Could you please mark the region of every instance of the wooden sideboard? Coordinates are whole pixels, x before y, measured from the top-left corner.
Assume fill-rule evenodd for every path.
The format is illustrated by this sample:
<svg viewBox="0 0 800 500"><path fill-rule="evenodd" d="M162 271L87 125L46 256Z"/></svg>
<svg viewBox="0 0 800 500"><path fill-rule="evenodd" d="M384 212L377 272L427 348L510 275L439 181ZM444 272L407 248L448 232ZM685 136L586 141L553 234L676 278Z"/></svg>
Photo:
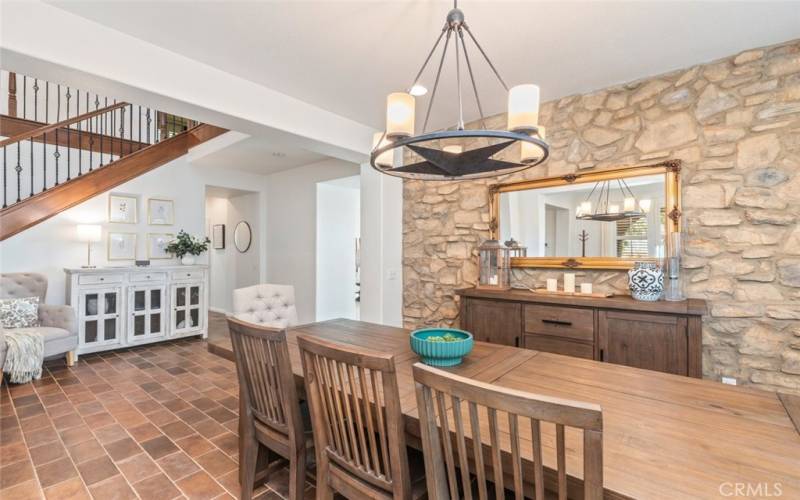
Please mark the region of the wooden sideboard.
<svg viewBox="0 0 800 500"><path fill-rule="evenodd" d="M142 267L112 267L64 269L67 275L66 292L68 304L76 308L79 338L78 355L197 335L207 336L208 298L208 268L204 265L179 266L165 265Z"/></svg>
<svg viewBox="0 0 800 500"><path fill-rule="evenodd" d="M492 291L469 288L456 291L461 298L460 327L474 334L476 340L514 346L698 378L702 377L702 343L701 320L706 311L705 301L696 298L678 302L640 302L626 296L603 298L552 296L537 294L525 290Z"/></svg>

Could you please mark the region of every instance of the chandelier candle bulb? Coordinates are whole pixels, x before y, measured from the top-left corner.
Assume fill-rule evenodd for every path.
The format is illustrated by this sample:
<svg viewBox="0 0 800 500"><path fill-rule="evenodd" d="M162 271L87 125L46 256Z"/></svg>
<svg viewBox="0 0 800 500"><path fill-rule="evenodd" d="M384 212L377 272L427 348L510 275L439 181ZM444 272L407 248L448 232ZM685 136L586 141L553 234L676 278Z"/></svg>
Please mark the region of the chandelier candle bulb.
<svg viewBox="0 0 800 500"><path fill-rule="evenodd" d="M415 112L415 100L412 95L404 92L396 92L388 95L387 100L386 127L386 135L388 139L403 138L414 135Z"/></svg>
<svg viewBox="0 0 800 500"><path fill-rule="evenodd" d="M539 86L532 84L523 84L510 88L508 96L508 130L515 132L531 132L535 131L538 124L539 104Z"/></svg>
<svg viewBox="0 0 800 500"><path fill-rule="evenodd" d="M580 288L580 293L583 294L592 294L592 284L590 283L581 283Z"/></svg>
<svg viewBox="0 0 800 500"><path fill-rule="evenodd" d="M375 161L377 165L384 167L392 167L393 165L394 150L391 149L378 155ZM373 137L373 150L383 147L392 142L385 137L383 132L376 132ZM382 136L384 140L381 140Z"/></svg>
<svg viewBox="0 0 800 500"><path fill-rule="evenodd" d="M575 293L575 273L564 273L564 292L569 293Z"/></svg>
<svg viewBox="0 0 800 500"><path fill-rule="evenodd" d="M557 279L556 279L551 278L546 280L546 290L549 292L557 292L558 290Z"/></svg>
<svg viewBox="0 0 800 500"><path fill-rule="evenodd" d="M624 212L632 212L636 210L636 201L633 197L629 197L624 199L624 209L623 207Z"/></svg>
<svg viewBox="0 0 800 500"><path fill-rule="evenodd" d="M651 200L649 199L644 199L640 200L639 205L640 209L645 213L649 212L651 208Z"/></svg>
<svg viewBox="0 0 800 500"><path fill-rule="evenodd" d="M619 205L615 204L611 204L613 205L609 205L608 209L608 213L611 214L618 214L620 210Z"/></svg>

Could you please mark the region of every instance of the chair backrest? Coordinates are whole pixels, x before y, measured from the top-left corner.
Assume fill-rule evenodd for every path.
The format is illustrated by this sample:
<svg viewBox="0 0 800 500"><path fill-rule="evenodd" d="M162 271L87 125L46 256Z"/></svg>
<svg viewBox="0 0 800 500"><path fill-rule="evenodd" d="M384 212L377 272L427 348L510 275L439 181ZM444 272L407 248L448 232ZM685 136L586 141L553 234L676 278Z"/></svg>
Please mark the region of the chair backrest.
<svg viewBox="0 0 800 500"><path fill-rule="evenodd" d="M327 472L362 495L374 496L364 492L370 490L383 491L395 498L410 498L410 483L405 438L393 356L350 345L339 344L309 336L297 336L304 370L306 389L312 420L318 464L318 475Z"/></svg>
<svg viewBox="0 0 800 500"><path fill-rule="evenodd" d="M36 273L2 273L0 276L0 299L7 299L25 297L39 297L39 302L44 304L47 288L47 279L45 275Z"/></svg>
<svg viewBox="0 0 800 500"><path fill-rule="evenodd" d="M294 441L299 447L304 441L304 431L297 392L291 367L286 337L286 330L263 327L228 317L228 323L236 364L240 387L240 395L243 399L241 407L248 409L256 420Z"/></svg>
<svg viewBox="0 0 800 500"><path fill-rule="evenodd" d="M496 498L504 498L504 477L501 442L510 444L511 453L510 470L504 472L513 478L513 487L517 499L523 498L523 469L523 458L532 462L535 500L543 500L546 481L542 458L541 422L555 423L556 465L556 478L547 478L548 484L555 484L560 500L567 499L565 426L583 430L584 485L583 490L585 499L599 499L603 497L602 443L602 411L597 405L560 399L504 388L459 376L418 363L413 368L425 461L427 485L430 497L435 500L459 497L459 480L454 469L469 470L469 464L473 459L479 498L487 499L487 480L494 483ZM489 437L492 477L486 477L482 444ZM472 499L468 474L461 474L462 498ZM531 449L525 452L520 435L530 436Z"/></svg>
<svg viewBox="0 0 800 500"><path fill-rule="evenodd" d="M233 290L233 314L235 318L251 323L278 328L284 328L298 324L298 318L295 303L294 287L290 285L260 284Z"/></svg>

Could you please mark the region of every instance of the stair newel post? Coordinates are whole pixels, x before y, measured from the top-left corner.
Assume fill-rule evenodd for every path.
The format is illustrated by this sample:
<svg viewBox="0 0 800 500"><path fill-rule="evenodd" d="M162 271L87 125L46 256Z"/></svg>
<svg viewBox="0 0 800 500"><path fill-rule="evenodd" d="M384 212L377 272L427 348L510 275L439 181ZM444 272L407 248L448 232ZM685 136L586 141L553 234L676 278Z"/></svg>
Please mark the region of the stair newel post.
<svg viewBox="0 0 800 500"><path fill-rule="evenodd" d="M58 128L55 131L55 150L54 154L55 162L55 186L59 185L59 162L60 154L59 149L58 132ZM61 100L60 87L60 83L57 87L57 97L56 122L60 122L60 108Z"/></svg>
<svg viewBox="0 0 800 500"><path fill-rule="evenodd" d="M17 117L17 99L16 95L17 89L16 80L17 82L16 73L12 72L9 72L9 79L8 102L8 112L10 117Z"/></svg>
<svg viewBox="0 0 800 500"><path fill-rule="evenodd" d="M70 139L71 133L69 124L66 128L67 142L66 152L67 168L67 181L71 180L71 148ZM66 119L69 120L70 116L70 106L71 94L70 89L68 86L65 94L66 102Z"/></svg>

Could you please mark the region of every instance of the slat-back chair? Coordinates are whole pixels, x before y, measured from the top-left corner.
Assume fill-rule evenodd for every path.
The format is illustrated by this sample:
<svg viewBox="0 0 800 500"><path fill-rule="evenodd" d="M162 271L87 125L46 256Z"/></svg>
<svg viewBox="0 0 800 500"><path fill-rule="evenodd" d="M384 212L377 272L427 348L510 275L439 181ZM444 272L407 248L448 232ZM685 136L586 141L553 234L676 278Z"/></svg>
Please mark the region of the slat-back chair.
<svg viewBox="0 0 800 500"><path fill-rule="evenodd" d="M349 345L343 345L308 336L297 336L305 377L306 392L313 425L317 463L317 499L331 499L335 491L349 498L383 498L410 499L412 495L406 444L393 356Z"/></svg>
<svg viewBox="0 0 800 500"><path fill-rule="evenodd" d="M603 498L602 429L602 411L598 405L571 401L509 389L459 376L418 363L413 366L429 497L433 500L465 498L471 500L477 486L477 497L482 500L487 499L487 481L493 482L497 500L505 499L504 479L510 477L516 500L524 498L524 473L531 471L522 461L526 457L533 463L533 492L527 492L537 500L544 500L546 479L542 458L541 422L555 423L556 467L555 489L560 500L567 499L565 427L583 429L583 498L595 500ZM530 423L532 456L522 457L520 429ZM511 461L502 455L500 438L511 445ZM571 498L580 497L580 485L572 484L569 492ZM506 413L508 439L498 424L503 418ZM471 467L478 479L474 487L467 472ZM486 419L481 422L481 408L485 409ZM488 455L483 440L489 437ZM491 469L491 475L486 472L487 464Z"/></svg>
<svg viewBox="0 0 800 500"><path fill-rule="evenodd" d="M232 318L227 318L235 358L240 388L239 445L240 482L243 500L252 498L254 483L266 480L270 451L290 460L290 499L302 498L305 486L307 446L302 414L290 362L285 330L260 326Z"/></svg>

